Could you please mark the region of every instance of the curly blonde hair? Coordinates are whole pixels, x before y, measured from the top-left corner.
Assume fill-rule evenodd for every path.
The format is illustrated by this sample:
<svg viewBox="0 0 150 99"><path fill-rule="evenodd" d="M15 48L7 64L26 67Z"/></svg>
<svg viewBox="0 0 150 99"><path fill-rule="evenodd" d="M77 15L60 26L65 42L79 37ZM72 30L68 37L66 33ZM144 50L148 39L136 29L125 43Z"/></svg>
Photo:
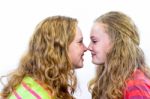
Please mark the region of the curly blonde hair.
<svg viewBox="0 0 150 99"><path fill-rule="evenodd" d="M92 94L92 99L122 99L123 97L123 89L124 89L126 85L125 81L129 78L135 69L138 68L144 72L149 78L150 76L149 71L150 71L148 67L146 65L143 52L139 46L140 42L138 31L135 25L131 19L131 18L124 14L120 12L111 11L97 18L95 22L99 22L100 23L105 24L106 27L104 27L106 32L109 35L112 42L113 46L111 50L107 55L107 59L106 63L97 67L96 76L90 83L89 88Z"/></svg>
<svg viewBox="0 0 150 99"><path fill-rule="evenodd" d="M9 78L8 83L4 88L2 91L2 98L7 98L12 92L21 82L25 76L29 76L35 79L39 80L45 84L46 84L49 90L55 94L56 99L72 99L74 98L72 94L74 93L76 86L77 82L73 67L69 58L68 53L69 44L72 42L75 36L77 24L77 19L72 18L63 16L52 16L54 17L49 17L44 20L38 24L33 35L29 44L29 48L27 52L23 57L20 62L19 66L13 73L9 74Z"/></svg>

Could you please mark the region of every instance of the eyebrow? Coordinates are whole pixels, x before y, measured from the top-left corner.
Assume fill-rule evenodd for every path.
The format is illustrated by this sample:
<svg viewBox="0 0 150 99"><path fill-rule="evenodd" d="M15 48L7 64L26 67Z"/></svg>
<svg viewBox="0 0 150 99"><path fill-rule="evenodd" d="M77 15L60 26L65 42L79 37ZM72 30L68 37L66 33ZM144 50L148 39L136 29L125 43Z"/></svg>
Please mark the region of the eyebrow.
<svg viewBox="0 0 150 99"><path fill-rule="evenodd" d="M84 38L82 37L78 38L81 40Z"/></svg>
<svg viewBox="0 0 150 99"><path fill-rule="evenodd" d="M79 38L75 40L77 41L83 40L83 37L81 37Z"/></svg>
<svg viewBox="0 0 150 99"><path fill-rule="evenodd" d="M96 39L96 37L94 36L89 37L92 39Z"/></svg>

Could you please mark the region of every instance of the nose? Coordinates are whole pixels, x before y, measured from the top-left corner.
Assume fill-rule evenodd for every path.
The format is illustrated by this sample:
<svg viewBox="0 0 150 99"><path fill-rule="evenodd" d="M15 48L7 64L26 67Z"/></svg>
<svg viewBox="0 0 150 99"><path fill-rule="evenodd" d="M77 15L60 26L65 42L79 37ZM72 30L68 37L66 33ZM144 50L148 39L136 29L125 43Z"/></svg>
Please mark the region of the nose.
<svg viewBox="0 0 150 99"><path fill-rule="evenodd" d="M91 43L90 43L87 49L87 50L91 51L92 50Z"/></svg>
<svg viewBox="0 0 150 99"><path fill-rule="evenodd" d="M87 48L84 44L84 52L88 51L87 50Z"/></svg>

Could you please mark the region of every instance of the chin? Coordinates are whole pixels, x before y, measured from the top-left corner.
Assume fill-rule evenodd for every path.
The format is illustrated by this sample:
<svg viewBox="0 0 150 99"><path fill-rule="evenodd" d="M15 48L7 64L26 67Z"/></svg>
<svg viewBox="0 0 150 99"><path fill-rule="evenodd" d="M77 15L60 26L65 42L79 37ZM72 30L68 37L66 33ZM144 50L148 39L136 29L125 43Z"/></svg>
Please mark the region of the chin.
<svg viewBox="0 0 150 99"><path fill-rule="evenodd" d="M96 65L100 65L105 63L104 62L94 61L93 59L92 63Z"/></svg>
<svg viewBox="0 0 150 99"><path fill-rule="evenodd" d="M94 60L92 60L93 65L94 64L96 64L99 63Z"/></svg>
<svg viewBox="0 0 150 99"><path fill-rule="evenodd" d="M75 69L78 69L83 68L83 65L79 65L77 66L76 64Z"/></svg>

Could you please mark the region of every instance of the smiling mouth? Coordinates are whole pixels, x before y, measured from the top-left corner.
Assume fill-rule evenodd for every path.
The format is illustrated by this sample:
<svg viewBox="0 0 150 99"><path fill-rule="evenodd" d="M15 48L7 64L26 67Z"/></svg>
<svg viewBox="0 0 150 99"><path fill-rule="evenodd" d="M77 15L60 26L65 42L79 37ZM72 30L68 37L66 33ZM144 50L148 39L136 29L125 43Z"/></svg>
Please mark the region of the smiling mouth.
<svg viewBox="0 0 150 99"><path fill-rule="evenodd" d="M83 58L84 54L82 54L81 57L82 60L85 60Z"/></svg>
<svg viewBox="0 0 150 99"><path fill-rule="evenodd" d="M80 55L83 57L84 55L85 54Z"/></svg>
<svg viewBox="0 0 150 99"><path fill-rule="evenodd" d="M96 55L97 54L92 54L91 53L92 57Z"/></svg>

